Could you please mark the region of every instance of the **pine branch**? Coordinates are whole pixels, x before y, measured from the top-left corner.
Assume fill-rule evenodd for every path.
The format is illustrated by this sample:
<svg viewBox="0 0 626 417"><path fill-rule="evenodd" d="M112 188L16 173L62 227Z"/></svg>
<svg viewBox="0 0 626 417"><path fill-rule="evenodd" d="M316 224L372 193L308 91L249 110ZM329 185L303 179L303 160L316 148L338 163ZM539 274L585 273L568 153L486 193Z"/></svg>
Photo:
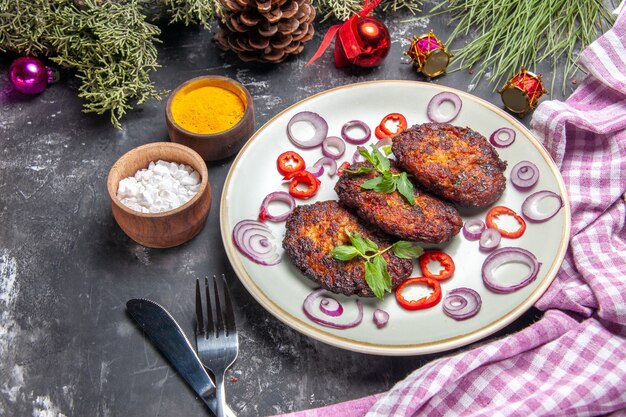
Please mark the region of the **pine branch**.
<svg viewBox="0 0 626 417"><path fill-rule="evenodd" d="M449 46L457 39L468 36L472 37L471 41L463 47L453 51L455 56L454 65L457 69L469 69L478 65L473 82L478 83L482 77L489 74L490 81L498 86L507 78L517 72L523 66L532 71L544 61L551 61L554 68L560 60L565 62L563 89L565 91L566 81L574 75L577 70L576 64L577 52L592 43L599 34L612 25L614 18L602 0L551 0L444 0L435 7L427 17L444 13L451 14L450 24L456 25L447 42Z"/></svg>

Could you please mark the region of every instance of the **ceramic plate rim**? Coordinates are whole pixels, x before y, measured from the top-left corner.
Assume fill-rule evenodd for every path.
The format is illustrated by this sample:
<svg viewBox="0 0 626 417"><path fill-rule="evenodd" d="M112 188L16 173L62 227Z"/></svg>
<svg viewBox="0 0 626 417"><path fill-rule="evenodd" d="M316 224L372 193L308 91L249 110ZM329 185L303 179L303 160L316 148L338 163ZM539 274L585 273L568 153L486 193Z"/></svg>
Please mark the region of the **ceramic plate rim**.
<svg viewBox="0 0 626 417"><path fill-rule="evenodd" d="M330 345L351 351L369 354L393 356L404 356L428 354L445 351L468 345L491 335L510 324L531 308L552 283L562 263L567 249L571 226L571 217L569 200L563 179L553 159L532 132L518 120L490 102L466 92L445 86L417 81L401 80L376 80L349 84L340 86L319 92L299 101L284 109L268 120L246 143L233 161L225 180L220 201L220 229L225 250L233 269L244 286L263 308L282 322L300 333ZM514 309L487 325L472 332L433 342L413 344L377 344L354 340L336 335L292 316L272 300L258 287L241 262L237 250L233 244L227 209L227 200L229 187L240 160L246 151L268 126L295 107L322 96L340 90L347 90L373 84L415 84L443 92L454 92L466 100L472 100L482 107L494 112L520 130L534 145L549 166L557 182L563 201L564 221L562 235L563 239L560 243L552 266L536 289L521 303Z"/></svg>

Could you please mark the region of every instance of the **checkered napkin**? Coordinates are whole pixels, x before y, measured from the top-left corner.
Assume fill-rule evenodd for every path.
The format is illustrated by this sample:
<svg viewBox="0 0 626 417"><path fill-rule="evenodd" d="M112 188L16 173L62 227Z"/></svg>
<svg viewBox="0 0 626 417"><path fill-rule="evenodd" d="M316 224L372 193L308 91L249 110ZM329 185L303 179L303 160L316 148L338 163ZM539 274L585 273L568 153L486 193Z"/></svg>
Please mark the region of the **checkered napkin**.
<svg viewBox="0 0 626 417"><path fill-rule="evenodd" d="M580 61L589 75L566 102L548 101L541 104L534 113L531 125L560 168L570 197L572 212L572 230L570 244L563 264L554 282L536 306L545 312L542 319L516 334L434 361L415 371L388 392L319 409L290 414L289 417L476 416L595 416L599 415L626 416L626 80L626 9L613 28L584 51Z"/></svg>

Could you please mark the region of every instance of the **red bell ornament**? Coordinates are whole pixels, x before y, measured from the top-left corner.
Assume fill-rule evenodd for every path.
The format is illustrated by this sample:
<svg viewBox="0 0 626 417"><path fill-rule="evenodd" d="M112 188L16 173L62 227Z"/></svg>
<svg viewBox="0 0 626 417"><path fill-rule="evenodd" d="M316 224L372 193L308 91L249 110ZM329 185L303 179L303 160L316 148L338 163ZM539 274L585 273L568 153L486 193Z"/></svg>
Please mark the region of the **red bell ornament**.
<svg viewBox="0 0 626 417"><path fill-rule="evenodd" d="M352 65L364 68L376 67L381 64L390 51L391 39L387 28L384 23L377 19L368 15L380 2L380 0L365 0L362 10L343 23L331 27L326 34L314 56L310 59L307 65L319 58L328 47L331 41L335 39L334 51L335 65L339 68Z"/></svg>
<svg viewBox="0 0 626 417"><path fill-rule="evenodd" d="M507 109L522 116L534 109L540 97L547 92L544 87L541 76L528 71L522 67L521 71L516 74L498 91L501 95L504 104Z"/></svg>
<svg viewBox="0 0 626 417"><path fill-rule="evenodd" d="M419 37L414 36L408 49L404 54L408 56L413 63L417 71L422 73L427 79L431 79L440 75L446 73L448 65L452 56L448 51L444 44L438 39L432 31Z"/></svg>

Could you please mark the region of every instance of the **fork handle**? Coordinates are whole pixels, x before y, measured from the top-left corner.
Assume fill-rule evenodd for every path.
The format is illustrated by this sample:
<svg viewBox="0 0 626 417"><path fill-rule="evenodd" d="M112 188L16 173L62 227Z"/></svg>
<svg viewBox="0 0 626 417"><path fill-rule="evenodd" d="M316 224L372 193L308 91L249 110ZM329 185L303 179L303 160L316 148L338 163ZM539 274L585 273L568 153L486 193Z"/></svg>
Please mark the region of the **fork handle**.
<svg viewBox="0 0 626 417"><path fill-rule="evenodd" d="M217 404L216 405L217 417L226 417L226 405L224 385L224 373L218 371L215 375L216 395L216 400Z"/></svg>

